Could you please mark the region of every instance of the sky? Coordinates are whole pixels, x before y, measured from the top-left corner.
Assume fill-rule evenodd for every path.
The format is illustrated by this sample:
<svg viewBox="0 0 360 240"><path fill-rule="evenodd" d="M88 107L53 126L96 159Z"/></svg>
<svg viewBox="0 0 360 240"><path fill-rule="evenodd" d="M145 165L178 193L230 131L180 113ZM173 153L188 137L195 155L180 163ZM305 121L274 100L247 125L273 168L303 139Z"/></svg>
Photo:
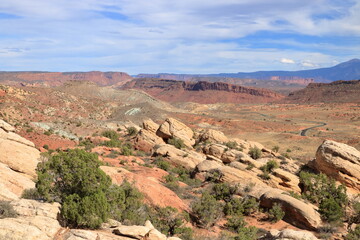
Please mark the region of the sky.
<svg viewBox="0 0 360 240"><path fill-rule="evenodd" d="M263 70L298 70L328 67L355 58L360 58L360 0L176 0L14 0L0 0L0 71L122 71L130 74L147 73L225 73L248 72Z"/></svg>

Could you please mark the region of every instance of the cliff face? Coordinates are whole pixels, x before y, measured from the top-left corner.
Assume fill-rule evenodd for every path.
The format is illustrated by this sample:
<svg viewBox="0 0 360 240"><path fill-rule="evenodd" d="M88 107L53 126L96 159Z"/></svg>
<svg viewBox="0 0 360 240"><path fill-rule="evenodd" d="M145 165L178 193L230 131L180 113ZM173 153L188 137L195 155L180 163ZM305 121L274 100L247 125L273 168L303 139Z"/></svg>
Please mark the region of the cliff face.
<svg viewBox="0 0 360 240"><path fill-rule="evenodd" d="M331 102L344 103L349 102L360 103L360 80L353 80L351 81L337 81L330 83L311 83L304 89L290 93L283 101L287 103L306 103L327 102Z"/></svg>
<svg viewBox="0 0 360 240"><path fill-rule="evenodd" d="M31 84L38 83L51 86L57 86L67 81L74 80L84 80L93 82L101 86L117 85L121 85L126 82L133 78L126 73L122 72L105 72L94 71L90 72L33 72L0 72L0 82L7 84L14 84L18 83L27 84Z"/></svg>
<svg viewBox="0 0 360 240"><path fill-rule="evenodd" d="M146 78L133 80L127 83L123 86L123 89L129 89L131 88L140 89L162 100L170 102L186 102L209 103L215 103L219 102L230 103L259 103L276 101L282 98L284 96L269 90L246 87L220 82L207 82L203 81L195 82L185 82L181 81Z"/></svg>

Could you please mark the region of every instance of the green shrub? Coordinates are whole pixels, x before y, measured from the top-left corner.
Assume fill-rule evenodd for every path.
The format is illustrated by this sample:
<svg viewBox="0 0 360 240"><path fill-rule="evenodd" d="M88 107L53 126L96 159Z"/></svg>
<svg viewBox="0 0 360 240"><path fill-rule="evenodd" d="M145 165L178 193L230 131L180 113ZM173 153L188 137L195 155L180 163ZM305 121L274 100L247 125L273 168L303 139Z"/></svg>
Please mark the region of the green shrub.
<svg viewBox="0 0 360 240"><path fill-rule="evenodd" d="M344 211L340 205L335 199L331 197L332 198L327 198L321 201L320 205L319 206L319 211L323 220L324 220L328 222L340 222L344 215Z"/></svg>
<svg viewBox="0 0 360 240"><path fill-rule="evenodd" d="M43 133L46 135L49 136L53 134L54 132L54 130L50 128L51 129L49 129Z"/></svg>
<svg viewBox="0 0 360 240"><path fill-rule="evenodd" d="M163 159L162 157L158 157L154 160L156 161L154 162L157 167L166 171L169 171L171 167L170 163L164 160Z"/></svg>
<svg viewBox="0 0 360 240"><path fill-rule="evenodd" d="M271 178L269 172L263 172L263 173L258 175L259 177L265 180L270 180Z"/></svg>
<svg viewBox="0 0 360 240"><path fill-rule="evenodd" d="M141 216L137 211L142 207L141 194L128 183L124 182L120 187L111 185L111 180L99 167L101 162L98 159L97 155L78 149L74 149L67 152L60 152L56 155L50 156L49 160L39 163L37 168L38 178L36 184L37 190L42 198L47 201L57 201L62 203L61 211L61 215L67 225L71 227L94 228L98 228L109 216L118 220L128 219L134 222Z"/></svg>
<svg viewBox="0 0 360 240"><path fill-rule="evenodd" d="M354 223L359 224L360 222L360 202L354 202L351 207L352 207L352 211L353 211L351 215L349 217L349 225L350 225Z"/></svg>
<svg viewBox="0 0 360 240"><path fill-rule="evenodd" d="M133 155L133 153L132 149L126 146L123 146L121 147L122 155L128 156Z"/></svg>
<svg viewBox="0 0 360 240"><path fill-rule="evenodd" d="M334 180L329 178L324 174L315 174L302 171L300 174L300 185L302 189L302 196L312 202L319 205L319 211L323 219L329 222L333 222L340 221L344 214L344 209L343 207L347 204L348 200L347 201L346 187L342 185L337 186Z"/></svg>
<svg viewBox="0 0 360 240"><path fill-rule="evenodd" d="M201 227L208 228L212 226L216 223L216 221L220 219L222 215L223 208L222 204L217 201L209 192L204 192L201 197L201 198L191 203L192 212L195 222Z"/></svg>
<svg viewBox="0 0 360 240"><path fill-rule="evenodd" d="M224 207L224 212L226 216L232 216L245 215L247 216L255 212L259 209L259 204L254 197L245 197L243 198L232 198L231 201L227 202Z"/></svg>
<svg viewBox="0 0 360 240"><path fill-rule="evenodd" d="M275 145L272 149L273 152L279 152L280 147L276 145L276 147Z"/></svg>
<svg viewBox="0 0 360 240"><path fill-rule="evenodd" d="M121 147L122 142L120 140L116 139L112 139L108 141L106 141L101 143L101 145L112 148L117 148Z"/></svg>
<svg viewBox="0 0 360 240"><path fill-rule="evenodd" d="M43 148L47 150L49 150L49 147L46 143L44 146L43 144Z"/></svg>
<svg viewBox="0 0 360 240"><path fill-rule="evenodd" d="M269 173L273 172L273 170L279 167L279 163L278 165L277 161L273 160L268 161L265 165L264 165L260 168L263 172L267 172Z"/></svg>
<svg viewBox="0 0 360 240"><path fill-rule="evenodd" d="M129 127L128 129L127 127L127 132L129 136L133 136L137 134L138 132L138 130L134 127Z"/></svg>
<svg viewBox="0 0 360 240"><path fill-rule="evenodd" d="M234 141L228 141L230 142L226 142L225 145L226 146L230 149L237 149L238 144Z"/></svg>
<svg viewBox="0 0 360 240"><path fill-rule="evenodd" d="M119 139L119 135L116 131L112 130L106 130L102 132L101 135L108 138L113 140L117 140Z"/></svg>
<svg viewBox="0 0 360 240"><path fill-rule="evenodd" d="M9 218L13 218L17 217L17 213L14 209L10 202L6 201L0 200L0 219Z"/></svg>
<svg viewBox="0 0 360 240"><path fill-rule="evenodd" d="M206 175L206 181L217 183L220 182L224 175L219 169L213 169L209 171L208 171Z"/></svg>
<svg viewBox="0 0 360 240"><path fill-rule="evenodd" d="M247 224L246 223L241 216L237 216L229 219L227 223L225 225L229 230L234 232L238 234L233 238L236 240L256 240L257 238L257 236L256 235L258 230L254 227L250 226L251 227L246 227Z"/></svg>
<svg viewBox="0 0 360 240"><path fill-rule="evenodd" d="M232 199L232 195L236 193L237 189L237 187L235 186L231 186L230 184L226 183L217 183L213 185L211 193L215 198L217 200L225 200L223 201L228 202Z"/></svg>
<svg viewBox="0 0 360 240"><path fill-rule="evenodd" d="M168 139L167 143L174 146L179 149L185 148L186 146L183 141L182 139L176 138L172 138Z"/></svg>
<svg viewBox="0 0 360 240"><path fill-rule="evenodd" d="M83 140L79 142L79 146L84 146L86 151L92 151L90 150L96 146L88 139L84 139L86 140Z"/></svg>
<svg viewBox="0 0 360 240"><path fill-rule="evenodd" d="M36 188L32 188L30 189L25 189L22 193L21 198L27 199L31 199L36 200L42 199L42 198L37 189Z"/></svg>
<svg viewBox="0 0 360 240"><path fill-rule="evenodd" d="M262 153L260 149L259 148L255 146L255 147L250 148L250 149L248 153L253 159L257 159L261 157Z"/></svg>
<svg viewBox="0 0 360 240"><path fill-rule="evenodd" d="M346 240L359 240L360 238L360 225L357 225L355 229L354 230L350 230L349 232L345 237Z"/></svg>
<svg viewBox="0 0 360 240"><path fill-rule="evenodd" d="M274 223L279 221L284 217L285 213L282 209L281 205L277 203L275 203L271 209L269 211L268 216L270 221Z"/></svg>

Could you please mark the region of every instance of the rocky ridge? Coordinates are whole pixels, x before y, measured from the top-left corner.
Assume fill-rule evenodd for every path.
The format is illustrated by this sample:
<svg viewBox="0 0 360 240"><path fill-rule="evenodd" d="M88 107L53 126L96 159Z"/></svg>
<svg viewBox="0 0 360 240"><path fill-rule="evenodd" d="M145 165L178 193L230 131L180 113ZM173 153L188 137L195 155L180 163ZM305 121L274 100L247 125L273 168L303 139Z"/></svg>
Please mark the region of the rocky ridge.
<svg viewBox="0 0 360 240"><path fill-rule="evenodd" d="M204 81L194 82L187 82L171 80L146 78L144 79L135 79L123 85L121 89L140 89L159 99L170 102L186 102L209 103L225 102L228 103L267 102L279 100L284 96L269 90L247 87L220 82L208 82Z"/></svg>

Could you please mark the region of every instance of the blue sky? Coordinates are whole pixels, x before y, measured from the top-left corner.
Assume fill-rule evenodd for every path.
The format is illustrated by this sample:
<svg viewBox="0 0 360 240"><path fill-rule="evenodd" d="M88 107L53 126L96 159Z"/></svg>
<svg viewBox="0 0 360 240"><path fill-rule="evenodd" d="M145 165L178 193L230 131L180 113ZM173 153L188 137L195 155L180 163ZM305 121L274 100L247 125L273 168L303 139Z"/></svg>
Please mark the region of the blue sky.
<svg viewBox="0 0 360 240"><path fill-rule="evenodd" d="M212 0L150 0L1 0L0 5L0 71L89 71L93 70L110 71L123 71L131 74L167 72L178 73L200 73L245 72L264 70L298 70L332 66L340 62L360 57L360 0Z"/></svg>

